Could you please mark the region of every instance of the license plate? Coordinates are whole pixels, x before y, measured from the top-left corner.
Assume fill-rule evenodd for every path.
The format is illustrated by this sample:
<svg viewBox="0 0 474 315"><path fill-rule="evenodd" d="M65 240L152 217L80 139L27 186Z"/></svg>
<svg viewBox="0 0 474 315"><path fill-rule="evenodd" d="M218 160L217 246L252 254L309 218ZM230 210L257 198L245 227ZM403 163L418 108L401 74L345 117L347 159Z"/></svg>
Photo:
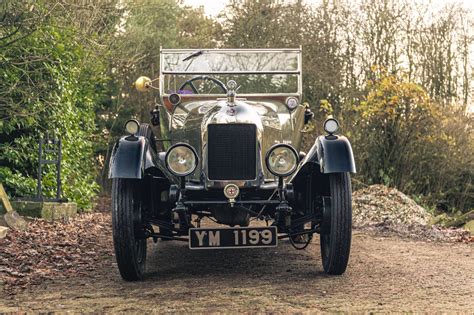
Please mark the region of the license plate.
<svg viewBox="0 0 474 315"><path fill-rule="evenodd" d="M237 248L252 248L273 247L277 246L277 228L272 226L270 227L250 227L228 228L191 228L189 231L189 249L214 249Z"/></svg>

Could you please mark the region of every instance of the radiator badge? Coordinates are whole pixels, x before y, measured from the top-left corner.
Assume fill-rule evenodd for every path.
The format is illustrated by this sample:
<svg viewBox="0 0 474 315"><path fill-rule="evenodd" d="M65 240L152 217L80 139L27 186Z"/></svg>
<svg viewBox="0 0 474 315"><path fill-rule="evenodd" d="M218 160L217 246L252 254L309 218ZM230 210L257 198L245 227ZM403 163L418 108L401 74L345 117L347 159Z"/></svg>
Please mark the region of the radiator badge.
<svg viewBox="0 0 474 315"><path fill-rule="evenodd" d="M229 201L231 204L232 207L235 202L236 202L235 198L239 195L239 191L240 191L238 186L234 184L229 184L224 187L224 193L225 197L229 199Z"/></svg>

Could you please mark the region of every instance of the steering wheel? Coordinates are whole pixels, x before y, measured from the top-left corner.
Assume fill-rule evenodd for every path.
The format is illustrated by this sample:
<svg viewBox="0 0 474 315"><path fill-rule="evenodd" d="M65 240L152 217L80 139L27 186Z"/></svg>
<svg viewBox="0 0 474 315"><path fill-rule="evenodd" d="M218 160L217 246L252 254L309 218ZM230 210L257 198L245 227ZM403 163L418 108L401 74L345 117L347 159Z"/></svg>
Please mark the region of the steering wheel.
<svg viewBox="0 0 474 315"><path fill-rule="evenodd" d="M199 76L197 76L188 80L183 83L179 89L179 91L182 91L188 84L192 90L194 94L200 94L194 85L193 82L199 80L206 80L211 81L221 88L225 95L226 93L227 95L227 89L224 83L221 81L215 78L203 75Z"/></svg>

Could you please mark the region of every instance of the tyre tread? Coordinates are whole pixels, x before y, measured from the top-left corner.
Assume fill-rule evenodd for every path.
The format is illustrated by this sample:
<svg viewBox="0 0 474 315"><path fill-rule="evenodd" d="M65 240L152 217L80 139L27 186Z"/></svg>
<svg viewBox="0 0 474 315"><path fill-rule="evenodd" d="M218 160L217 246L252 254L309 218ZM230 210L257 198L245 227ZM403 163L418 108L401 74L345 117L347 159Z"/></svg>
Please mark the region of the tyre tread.
<svg viewBox="0 0 474 315"><path fill-rule="evenodd" d="M133 211L133 180L127 179L113 179L112 192L112 213L113 237L116 260L122 278L127 281L136 281L142 279L146 253L146 243L145 246L145 256L140 264L138 259L136 251L134 247L134 242Z"/></svg>
<svg viewBox="0 0 474 315"><path fill-rule="evenodd" d="M331 174L330 181L330 188L332 196L331 205L333 213L332 213L330 237L331 243L327 257L323 257L323 266L326 273L333 275L340 275L345 272L348 264L351 244L352 222L352 199L350 177L348 173L339 173L337 174Z"/></svg>

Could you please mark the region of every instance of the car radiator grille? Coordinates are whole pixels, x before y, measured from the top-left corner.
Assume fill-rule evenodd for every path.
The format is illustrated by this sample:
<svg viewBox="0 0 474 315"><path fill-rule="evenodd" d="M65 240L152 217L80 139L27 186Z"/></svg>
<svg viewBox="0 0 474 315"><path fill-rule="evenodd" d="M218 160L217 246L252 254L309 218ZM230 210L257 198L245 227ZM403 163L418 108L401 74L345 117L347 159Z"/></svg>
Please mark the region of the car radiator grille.
<svg viewBox="0 0 474 315"><path fill-rule="evenodd" d="M256 178L256 156L257 152L256 143L256 126L253 124L210 124L208 127L208 176L210 180L250 180Z"/></svg>

